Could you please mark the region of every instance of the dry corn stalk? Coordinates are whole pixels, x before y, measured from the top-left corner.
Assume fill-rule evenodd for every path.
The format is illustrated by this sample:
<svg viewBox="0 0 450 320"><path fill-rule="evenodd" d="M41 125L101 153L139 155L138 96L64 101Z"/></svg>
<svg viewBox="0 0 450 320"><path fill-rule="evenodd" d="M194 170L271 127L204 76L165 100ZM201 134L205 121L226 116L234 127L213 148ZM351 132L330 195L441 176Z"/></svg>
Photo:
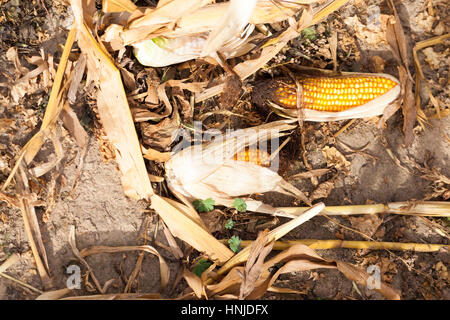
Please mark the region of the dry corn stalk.
<svg viewBox="0 0 450 320"><path fill-rule="evenodd" d="M356 73L340 76L328 77L320 76L299 78L297 83L289 79L278 79L266 81L256 86L253 97L255 102L261 105L265 102L279 115L290 118L297 118L299 109L304 113L304 121L330 121L371 117L383 114L384 109L391 103L396 100L400 93L399 81L392 76L385 74L376 74Z"/></svg>
<svg viewBox="0 0 450 320"><path fill-rule="evenodd" d="M288 121L284 120L271 123L256 127L239 130L221 140L212 142L208 144L190 146L172 156L166 164L166 175L169 188L181 194L189 200L212 198L216 204L231 207L235 198L241 196L274 191L294 196L309 204L309 201L303 193L287 182L275 172L266 167L258 165L257 161L262 159L262 152L258 150L255 156L256 162L242 161L249 157L247 148L270 138L275 139L287 134L283 132L292 129L296 126L290 124L292 120ZM247 210L287 216L291 216L251 198L246 200Z"/></svg>
<svg viewBox="0 0 450 320"><path fill-rule="evenodd" d="M327 206L323 213L327 215L347 215L389 213L394 214L424 216L441 217L450 217L450 202L442 201L410 201L406 202L393 202L385 204L380 203L378 204L356 205L336 206ZM278 209L293 215L299 215L309 209L308 207L282 207Z"/></svg>
<svg viewBox="0 0 450 320"><path fill-rule="evenodd" d="M315 250L324 250L338 248L360 249L379 250L395 250L404 251L427 252L436 252L442 250L449 250L450 246L443 244L413 243L387 242L369 241L360 241L338 240L298 239L300 240L282 240L274 242L273 250L285 250L295 245L300 244L305 245ZM244 248L249 246L253 243L251 241L244 240L239 243ZM227 239L222 240L222 242L227 243Z"/></svg>

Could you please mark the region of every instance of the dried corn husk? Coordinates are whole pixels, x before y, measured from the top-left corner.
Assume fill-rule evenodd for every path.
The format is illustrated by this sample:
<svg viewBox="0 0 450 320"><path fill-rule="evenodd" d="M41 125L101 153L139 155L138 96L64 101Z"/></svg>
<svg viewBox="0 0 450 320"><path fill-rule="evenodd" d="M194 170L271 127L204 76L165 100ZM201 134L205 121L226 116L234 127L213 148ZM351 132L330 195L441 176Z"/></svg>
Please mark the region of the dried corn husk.
<svg viewBox="0 0 450 320"><path fill-rule="evenodd" d="M207 1L196 1L174 0L166 5L160 6L153 10L147 9L144 14L140 13L140 17L131 20L128 25L126 30L121 33L121 37L125 45L129 45L140 41L158 36L165 36L173 38L189 35L196 35L203 32L209 32L217 27L229 8L229 2L216 3L205 5ZM283 21L297 14L306 6L303 5L318 1L296 0L282 0L278 1L266 0L258 0L256 5L249 19L249 23L254 25L268 23L274 23ZM178 9L169 9L169 5Z"/></svg>
<svg viewBox="0 0 450 320"><path fill-rule="evenodd" d="M194 59L198 57L207 39L207 34L202 34L197 36L190 36L175 38L168 38L158 37L139 42L133 45L133 51L138 61L145 66L158 67L162 67Z"/></svg>
<svg viewBox="0 0 450 320"><path fill-rule="evenodd" d="M158 37L146 40L133 44L133 52L140 63L146 66L157 67L163 67L179 63L198 58L202 56L202 51L207 43L208 37L208 33L203 33L193 36L186 36L174 38ZM249 37L254 29L254 25L249 25L241 35L230 38L219 50L220 55L226 59L242 55L253 49L256 45L249 43L260 36Z"/></svg>
<svg viewBox="0 0 450 320"><path fill-rule="evenodd" d="M245 53L252 49L255 45L248 45L243 48L239 48L249 41L247 39L254 29L254 25L249 25L242 34L240 34L248 22L255 6L256 0L247 0L244 5L238 0L231 0L228 9L215 29L210 32L204 32L196 35L173 38L158 37L143 41L133 44L135 56L141 64L154 67L161 67L183 62L200 57L209 56L217 58L217 52L226 59L236 55Z"/></svg>
<svg viewBox="0 0 450 320"><path fill-rule="evenodd" d="M166 164L166 175L169 188L181 194L189 200L212 198L216 204L231 207L235 198L241 196L274 191L294 196L309 204L309 201L303 193L287 182L275 172L265 167L260 166L254 163L234 160L234 155L245 148L267 140L277 138L286 135L285 131L293 129L292 120L282 120L256 127L239 130L219 141L201 145L196 145L186 148L172 156ZM287 216L291 216L253 199L246 199L247 210L254 211Z"/></svg>
<svg viewBox="0 0 450 320"><path fill-rule="evenodd" d="M237 35L241 32L248 23L256 4L257 0L248 0L244 1L238 0L230 0L228 8L225 14L221 19L216 27L210 33L201 54L203 56L215 55L227 43L234 40Z"/></svg>
<svg viewBox="0 0 450 320"><path fill-rule="evenodd" d="M303 0L287 1L283 0L275 2L268 0L248 0L244 2L236 0L220 3L209 4L213 1L196 0L187 2L178 0L164 2L159 2L157 8L137 8L131 3L118 4L113 1L105 1L112 2L109 7L112 12L125 12L131 15L126 23L109 25L102 39L110 44L113 50L118 50L127 45L133 46L136 57L144 65L155 67L166 66L201 57L212 57L222 64L221 57L226 59L244 54L256 47L250 40L265 37L260 33L256 33L250 38L256 24L280 22L294 16L308 4L318 2L314 0Z"/></svg>

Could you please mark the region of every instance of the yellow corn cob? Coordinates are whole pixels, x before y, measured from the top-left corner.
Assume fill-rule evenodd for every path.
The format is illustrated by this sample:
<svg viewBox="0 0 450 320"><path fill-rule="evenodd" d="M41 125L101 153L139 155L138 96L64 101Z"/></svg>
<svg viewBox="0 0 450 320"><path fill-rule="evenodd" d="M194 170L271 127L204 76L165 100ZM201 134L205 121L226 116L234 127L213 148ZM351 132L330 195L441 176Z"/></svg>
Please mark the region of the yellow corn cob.
<svg viewBox="0 0 450 320"><path fill-rule="evenodd" d="M253 163L262 166L268 166L270 163L270 157L269 153L266 152L259 149L251 148L248 148L248 147L234 155L234 160L239 161L243 161Z"/></svg>
<svg viewBox="0 0 450 320"><path fill-rule="evenodd" d="M379 76L343 76L341 77L312 77L299 80L302 88L301 97L302 99L301 108L322 111L337 112L363 105L379 97L387 92L397 85L392 79ZM275 80L276 84L272 87L274 91L272 93L273 101L287 109L297 109L297 87L295 83L287 81Z"/></svg>

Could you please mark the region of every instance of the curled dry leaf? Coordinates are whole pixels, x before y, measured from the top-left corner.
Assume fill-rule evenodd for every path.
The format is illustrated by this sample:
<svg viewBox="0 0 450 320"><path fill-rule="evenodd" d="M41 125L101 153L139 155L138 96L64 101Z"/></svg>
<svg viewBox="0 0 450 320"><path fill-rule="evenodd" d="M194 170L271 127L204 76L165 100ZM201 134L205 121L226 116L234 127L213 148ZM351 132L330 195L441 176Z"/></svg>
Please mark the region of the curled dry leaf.
<svg viewBox="0 0 450 320"><path fill-rule="evenodd" d="M338 240L333 239L331 240L303 239L296 240L286 240L276 241L274 244L273 250L284 250L295 245L300 244L305 245L315 250L327 250L337 248L359 249L380 250L395 250L404 251L427 252L433 252L442 251L450 249L450 245L421 243L408 243L390 242L368 241L360 241ZM240 242L242 247L246 247L251 244L251 241L244 240ZM221 242L226 242L229 240L225 239Z"/></svg>
<svg viewBox="0 0 450 320"><path fill-rule="evenodd" d="M400 79L403 79L402 85L403 95L402 107L402 111L404 118L403 127L403 131L405 135L405 145L409 146L413 143L414 139L414 131L413 131L416 120L417 108L416 110L414 95L412 89L413 85L413 81L407 76L407 72L403 66L399 66Z"/></svg>
<svg viewBox="0 0 450 320"><path fill-rule="evenodd" d="M74 73L70 85L67 96L68 100L70 104L74 104L76 101L77 93L84 74L85 73L86 63L86 59L85 55L80 55L80 57L76 63L74 69Z"/></svg>
<svg viewBox="0 0 450 320"><path fill-rule="evenodd" d="M410 201L406 202L392 202L384 204L383 203L375 204L356 205L334 206L329 206L323 211L328 215L345 215L368 214L386 213L408 215L444 217L450 217L450 203L445 201ZM309 207L281 207L279 209L292 215L299 215L310 209Z"/></svg>
<svg viewBox="0 0 450 320"><path fill-rule="evenodd" d="M210 212L205 212L199 213L199 214L210 233L213 233L219 231L223 231L224 229L224 217L223 213L218 210L214 210Z"/></svg>
<svg viewBox="0 0 450 320"><path fill-rule="evenodd" d="M269 231L270 230L266 229L258 235L258 237L252 244L249 255L248 259L245 266L244 272L242 275L242 281L240 289L239 298L240 300L244 299L253 292L257 281L261 274L264 261L267 256L272 250L274 242L268 243L268 238L267 236Z"/></svg>
<svg viewBox="0 0 450 320"><path fill-rule="evenodd" d="M172 254L178 259L184 258L183 257L184 255L173 236L170 232L165 224L163 222L163 226L164 230L163 231L167 241L170 247L171 251Z"/></svg>
<svg viewBox="0 0 450 320"><path fill-rule="evenodd" d="M392 0L388 0L388 4L395 15L388 20L386 25L387 31L386 36L392 51L399 65L399 74L401 86L402 107L403 117L404 115L403 129L405 136L405 145L410 146L414 140L414 134L413 130L416 119L416 114L417 110L415 105L415 101L412 89L414 83L411 75L409 71L410 57L410 52L400 19L394 4Z"/></svg>
<svg viewBox="0 0 450 320"><path fill-rule="evenodd" d="M378 14L373 14L369 20L368 18L368 25L364 25L360 20L357 15L352 16L344 19L344 23L352 29L355 33L357 38L362 40L373 48L378 49L384 49L387 44L386 35L385 29L380 27L386 25L386 22L389 16L385 14L380 14L378 11Z"/></svg>
<svg viewBox="0 0 450 320"><path fill-rule="evenodd" d="M371 58L375 74L376 73L383 73L386 63L386 61L381 57L377 55L376 55Z"/></svg>
<svg viewBox="0 0 450 320"><path fill-rule="evenodd" d="M322 183L311 193L310 198L310 200L313 201L317 199L323 198L327 198L335 186L334 181L326 181Z"/></svg>
<svg viewBox="0 0 450 320"><path fill-rule="evenodd" d="M450 37L450 33L429 39L416 43L413 49L413 54L416 71L416 91L415 95L416 99L416 105L420 113L420 96L419 92L421 84L424 84L430 99L430 100L435 108L437 117L439 118L441 117L441 113L439 101L436 99L432 93L430 86L428 82L425 78L422 69L418 56L418 51L430 46L442 43L446 39Z"/></svg>
<svg viewBox="0 0 450 320"><path fill-rule="evenodd" d="M40 130L30 139L22 149L16 160L16 163L11 171L2 188L4 191L11 181L23 159L24 159L27 165L33 160L37 153L45 142L45 138L54 127L55 124L63 107L62 98L64 91L68 84L62 85L68 63L68 59L76 34L76 28L73 27L69 32L60 61L57 72L55 76L51 92ZM70 80L66 78L66 83Z"/></svg>
<svg viewBox="0 0 450 320"><path fill-rule="evenodd" d="M345 158L346 157L334 147L325 146L322 150L323 155L326 159L328 168L329 167L335 167L337 170L347 172L350 170L351 163Z"/></svg>
<svg viewBox="0 0 450 320"><path fill-rule="evenodd" d="M193 291L198 299L200 299L203 297L207 298L207 295L205 291L205 287L202 281L198 276L186 269L185 269L183 273L183 278L185 279L189 286Z"/></svg>
<svg viewBox="0 0 450 320"><path fill-rule="evenodd" d="M352 227L356 229L361 232L367 236L372 237L372 236L377 230L383 221L378 215L374 214L375 215L369 215L358 217L349 217L348 219L350 220Z"/></svg>
<svg viewBox="0 0 450 320"><path fill-rule="evenodd" d="M156 124L152 124L148 122L144 122L140 123L141 132L142 136L142 140L144 144L150 147L165 151L167 147L171 145L178 136L178 131L180 127L180 121L178 111L175 110L170 118L166 118Z"/></svg>

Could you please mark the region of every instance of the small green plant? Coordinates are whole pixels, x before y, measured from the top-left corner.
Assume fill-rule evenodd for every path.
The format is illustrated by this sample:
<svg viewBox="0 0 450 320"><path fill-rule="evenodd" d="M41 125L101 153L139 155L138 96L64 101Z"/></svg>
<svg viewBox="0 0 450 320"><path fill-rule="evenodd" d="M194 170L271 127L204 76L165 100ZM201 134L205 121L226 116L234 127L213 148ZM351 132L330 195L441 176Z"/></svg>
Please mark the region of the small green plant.
<svg viewBox="0 0 450 320"><path fill-rule="evenodd" d="M239 211L240 212L245 212L247 208L247 206L244 200L240 198L235 198L233 202L233 207Z"/></svg>
<svg viewBox="0 0 450 320"><path fill-rule="evenodd" d="M213 199L209 198L208 198L204 200L200 200L200 199L194 201L193 204L194 207L199 213L204 212L209 212L213 210L214 210L214 206L215 202Z"/></svg>
<svg viewBox="0 0 450 320"><path fill-rule="evenodd" d="M301 31L301 34L302 38L306 39L310 39L308 40L312 41L316 40L317 36L316 35L316 29L315 31L314 27L307 27Z"/></svg>
<svg viewBox="0 0 450 320"><path fill-rule="evenodd" d="M196 264L195 264L192 270L193 273L199 277L201 277L202 273L210 267L212 263L206 259L201 258Z"/></svg>
<svg viewBox="0 0 450 320"><path fill-rule="evenodd" d="M241 250L241 239L237 236L232 236L228 241L230 249L234 252L237 253Z"/></svg>
<svg viewBox="0 0 450 320"><path fill-rule="evenodd" d="M235 221L232 220L232 219L228 219L225 225L225 227L226 229L231 230L235 225Z"/></svg>

